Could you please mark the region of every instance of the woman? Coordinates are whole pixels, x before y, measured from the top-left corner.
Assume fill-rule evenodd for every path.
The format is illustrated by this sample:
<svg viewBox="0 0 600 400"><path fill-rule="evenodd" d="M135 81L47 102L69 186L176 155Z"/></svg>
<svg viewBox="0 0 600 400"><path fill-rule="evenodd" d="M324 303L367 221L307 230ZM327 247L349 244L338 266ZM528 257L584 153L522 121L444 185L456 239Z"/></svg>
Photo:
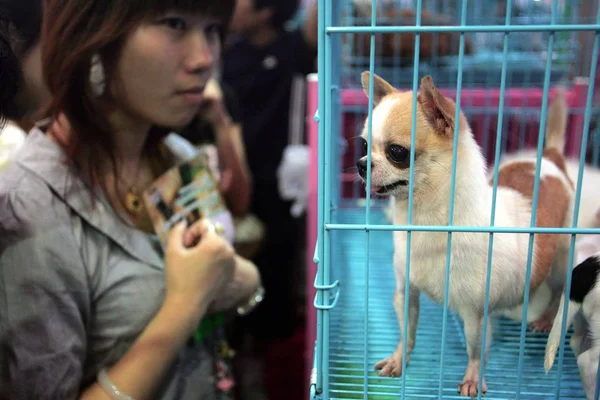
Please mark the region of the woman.
<svg viewBox="0 0 600 400"><path fill-rule="evenodd" d="M209 312L237 306L245 310L254 303L259 278L254 266L237 256L211 223L202 220L190 227L178 223L170 232L164 253L148 222L148 213L140 211L140 192L178 160L162 140L169 129L184 126L195 116L215 63L220 55L223 27L227 25L233 7L232 0L45 0L42 30L42 59L45 80L52 96L47 120L29 133L25 145L0 179L0 387L7 398L66 399L146 398L203 399L227 398L228 383L213 330L196 331L200 322Z"/></svg>

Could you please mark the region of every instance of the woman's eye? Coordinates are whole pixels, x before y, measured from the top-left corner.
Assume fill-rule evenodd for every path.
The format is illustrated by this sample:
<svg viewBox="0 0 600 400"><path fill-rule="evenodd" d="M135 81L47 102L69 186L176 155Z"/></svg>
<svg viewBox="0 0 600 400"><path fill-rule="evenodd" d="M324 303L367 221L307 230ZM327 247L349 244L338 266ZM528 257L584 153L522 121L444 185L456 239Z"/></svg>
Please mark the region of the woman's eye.
<svg viewBox="0 0 600 400"><path fill-rule="evenodd" d="M387 152L389 159L393 162L397 164L403 164L407 162L408 157L410 154L409 150L402 146L398 145L390 145Z"/></svg>
<svg viewBox="0 0 600 400"><path fill-rule="evenodd" d="M171 29L179 31L184 31L186 28L186 23L184 19L182 18L174 17L170 17L162 20L161 22L165 25Z"/></svg>

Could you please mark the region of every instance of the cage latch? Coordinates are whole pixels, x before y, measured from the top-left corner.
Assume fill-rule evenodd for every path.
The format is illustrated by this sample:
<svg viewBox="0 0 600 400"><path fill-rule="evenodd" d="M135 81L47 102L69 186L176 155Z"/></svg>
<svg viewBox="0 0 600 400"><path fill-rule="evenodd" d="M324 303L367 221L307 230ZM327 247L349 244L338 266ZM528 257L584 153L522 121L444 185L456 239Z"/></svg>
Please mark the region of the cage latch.
<svg viewBox="0 0 600 400"><path fill-rule="evenodd" d="M317 291L314 301L314 307L319 310L330 310L336 307L339 299L340 291L340 285L338 280L329 285L317 285L317 277L315 276L314 286ZM331 295L328 291L333 289L337 289L334 296L332 304L328 305L318 304L318 291L326 291L330 296L331 301Z"/></svg>

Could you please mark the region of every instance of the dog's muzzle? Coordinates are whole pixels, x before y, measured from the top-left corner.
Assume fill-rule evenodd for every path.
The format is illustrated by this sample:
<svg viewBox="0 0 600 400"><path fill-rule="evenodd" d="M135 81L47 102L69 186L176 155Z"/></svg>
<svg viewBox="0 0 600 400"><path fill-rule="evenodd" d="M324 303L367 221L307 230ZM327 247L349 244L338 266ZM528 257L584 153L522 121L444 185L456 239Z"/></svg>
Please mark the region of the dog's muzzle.
<svg viewBox="0 0 600 400"><path fill-rule="evenodd" d="M364 158L359 159L356 165L358 170L358 174L359 174L361 178L366 179L367 171L367 157L362 157ZM371 170L373 166L371 162Z"/></svg>

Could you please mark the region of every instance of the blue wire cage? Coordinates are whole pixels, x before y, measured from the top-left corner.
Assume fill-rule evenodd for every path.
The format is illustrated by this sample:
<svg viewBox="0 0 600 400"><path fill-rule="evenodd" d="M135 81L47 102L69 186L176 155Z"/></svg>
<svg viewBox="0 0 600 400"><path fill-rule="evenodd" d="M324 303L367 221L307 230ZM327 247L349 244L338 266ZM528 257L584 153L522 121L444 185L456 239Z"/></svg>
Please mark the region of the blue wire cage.
<svg viewBox="0 0 600 400"><path fill-rule="evenodd" d="M368 126L368 166L370 162L371 115L373 106L359 90L360 73L367 69L385 78L396 87L416 91L423 75L432 75L438 87L447 90L467 116L492 172L496 172L503 153L530 147L542 154L544 125L550 94L556 85L566 86L569 100L569 135L567 153L580 161L579 174L573 178L576 185L575 216L579 211L584 161L598 165L600 146L596 132L595 82L600 42L600 11L597 2L545 0L536 1L428 0L409 1L361 0L319 0L318 110L313 119L318 123L318 236L314 259L318 267L315 279L316 337L310 395L311 399L459 399L457 388L467 362L462 322L446 305L440 306L422 297L416 345L400 378L381 378L374 370L374 363L393 352L401 335L392 303L394 285L392 230L406 230L409 239L412 231L448 232L449 244L454 232L488 232L493 246L493 233L511 231L507 228L454 226L451 218L447 226L413 226L393 226L385 216L386 201L372 197L349 169L360 156L354 139L360 134L366 117ZM485 373L489 389L485 399L585 399L576 360L568 344L569 334L564 327L557 365L546 375L543 364L547 335L530 332L526 325L497 318ZM524 230L531 235L548 232L572 234L569 264L573 265L576 234L600 234L600 228L578 228L576 217L571 229L532 228ZM596 3L593 15L583 12L590 3ZM593 38L586 46L579 35L586 33ZM413 45L411 51L406 51L406 36ZM537 167L535 189L539 185L539 166ZM456 177L455 167L451 177L453 188ZM412 134L415 141L414 104ZM571 288L570 273L565 288ZM409 197L409 216L413 206Z"/></svg>

